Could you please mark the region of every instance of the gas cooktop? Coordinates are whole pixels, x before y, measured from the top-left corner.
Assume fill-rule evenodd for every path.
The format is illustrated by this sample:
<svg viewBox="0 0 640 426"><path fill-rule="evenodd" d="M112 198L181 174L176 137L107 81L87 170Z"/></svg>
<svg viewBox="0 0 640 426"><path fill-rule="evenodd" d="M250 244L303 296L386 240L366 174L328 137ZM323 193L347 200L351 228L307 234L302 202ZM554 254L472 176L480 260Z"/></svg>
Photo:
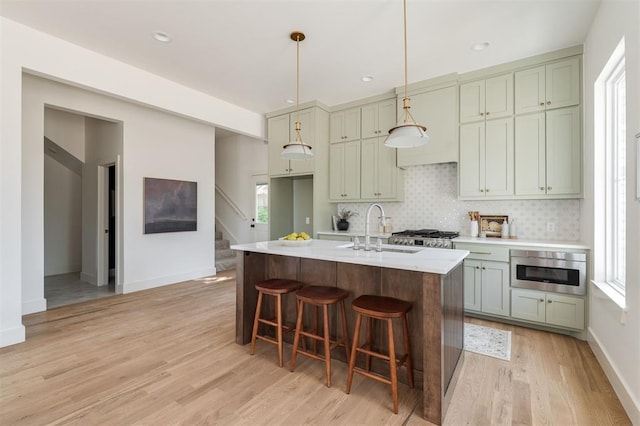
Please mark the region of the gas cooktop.
<svg viewBox="0 0 640 426"><path fill-rule="evenodd" d="M413 237L432 238L437 238L450 239L455 238L459 236L459 232L443 231L432 229L422 229L418 230L408 230L397 232L392 233L393 236Z"/></svg>
<svg viewBox="0 0 640 426"><path fill-rule="evenodd" d="M440 231L433 229L422 229L418 230L407 230L399 232L394 232L388 240L390 244L403 245L410 245L443 248L454 248L451 239L459 236L459 232L444 231Z"/></svg>

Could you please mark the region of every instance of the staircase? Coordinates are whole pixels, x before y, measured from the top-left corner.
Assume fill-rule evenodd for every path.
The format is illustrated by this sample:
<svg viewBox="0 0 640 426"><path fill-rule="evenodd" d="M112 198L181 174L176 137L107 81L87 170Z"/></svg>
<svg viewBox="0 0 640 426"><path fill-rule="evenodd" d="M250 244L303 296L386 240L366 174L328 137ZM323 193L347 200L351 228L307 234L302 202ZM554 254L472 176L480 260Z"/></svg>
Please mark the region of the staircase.
<svg viewBox="0 0 640 426"><path fill-rule="evenodd" d="M230 249L230 244L229 240L223 239L222 233L219 231L215 231L215 263L216 271L219 272L236 268L236 263L235 252Z"/></svg>

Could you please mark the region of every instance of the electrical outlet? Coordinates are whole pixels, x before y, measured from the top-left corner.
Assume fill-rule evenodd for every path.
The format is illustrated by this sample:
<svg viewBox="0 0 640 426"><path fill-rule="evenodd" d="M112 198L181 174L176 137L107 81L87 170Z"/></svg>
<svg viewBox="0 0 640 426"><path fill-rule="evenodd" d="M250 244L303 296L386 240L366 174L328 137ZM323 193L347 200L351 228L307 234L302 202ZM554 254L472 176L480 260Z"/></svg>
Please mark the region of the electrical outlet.
<svg viewBox="0 0 640 426"><path fill-rule="evenodd" d="M555 223L553 222L548 222L547 225L547 231L550 232L555 232Z"/></svg>
<svg viewBox="0 0 640 426"><path fill-rule="evenodd" d="M307 225L310 224L310 217L306 217L305 220L305 222Z"/></svg>

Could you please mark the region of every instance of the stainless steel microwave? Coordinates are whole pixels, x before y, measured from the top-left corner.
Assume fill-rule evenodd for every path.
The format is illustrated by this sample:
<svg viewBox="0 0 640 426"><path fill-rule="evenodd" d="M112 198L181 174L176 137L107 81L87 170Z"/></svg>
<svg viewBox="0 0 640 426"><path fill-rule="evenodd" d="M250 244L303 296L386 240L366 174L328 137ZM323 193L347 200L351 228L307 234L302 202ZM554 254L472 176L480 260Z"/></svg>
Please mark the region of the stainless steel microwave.
<svg viewBox="0 0 640 426"><path fill-rule="evenodd" d="M511 276L511 286L514 287L581 295L586 293L586 253L578 253L555 251L510 250Z"/></svg>

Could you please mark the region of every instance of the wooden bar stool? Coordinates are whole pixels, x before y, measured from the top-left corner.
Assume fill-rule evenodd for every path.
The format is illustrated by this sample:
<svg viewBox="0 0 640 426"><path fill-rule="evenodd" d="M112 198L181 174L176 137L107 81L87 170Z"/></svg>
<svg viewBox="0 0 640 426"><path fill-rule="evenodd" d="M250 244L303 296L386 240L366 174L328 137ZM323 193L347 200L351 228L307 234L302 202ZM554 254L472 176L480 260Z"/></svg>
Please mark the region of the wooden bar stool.
<svg viewBox="0 0 640 426"><path fill-rule="evenodd" d="M346 319L346 311L344 301L350 293L337 287L315 286L307 286L297 291L296 295L298 306L298 311L291 363L291 371L295 371L296 357L298 353L305 356L325 362L326 376L326 386L331 388L331 349L340 346L344 346L347 359L349 359L349 347L348 338L349 334ZM342 337L331 340L329 323L328 306L334 304L340 304L342 328ZM303 326L303 313L305 304L315 305L314 314L314 332L304 331ZM313 352L305 350L304 337L313 338ZM323 332L321 336L319 330L318 311L322 307L323 319ZM324 356L318 354L317 347L317 341L322 341L324 345ZM303 350L298 349L301 336L303 336Z"/></svg>
<svg viewBox="0 0 640 426"><path fill-rule="evenodd" d="M258 297L253 328L250 350L250 354L253 355L255 351L256 339L260 339L277 345L278 349L278 366L283 367L283 331L288 332L294 330L290 327L283 324L282 299L282 295L291 293L303 287L303 283L295 280L274 278L259 282L254 286L258 292ZM261 312L263 295L267 295L275 297L276 302L275 311L275 320L261 317ZM266 335L259 335L258 330L260 322L276 328L276 339Z"/></svg>
<svg viewBox="0 0 640 426"><path fill-rule="evenodd" d="M390 384L392 393L394 414L398 414L398 392L397 369L406 362L409 388L414 388L412 363L410 351L410 341L408 331L407 314L412 308L411 303L390 297L363 295L352 301L352 308L357 314L348 373L346 393L350 393L353 376L355 372L384 383ZM373 319L383 320L387 321L388 337L388 355L372 350L372 331ZM402 318L404 341L404 355L397 357L395 353L394 337L392 319ZM390 379L370 371L371 356L389 361ZM368 318L366 343L358 348L362 317ZM355 366L358 352L366 354L366 365L364 370Z"/></svg>

